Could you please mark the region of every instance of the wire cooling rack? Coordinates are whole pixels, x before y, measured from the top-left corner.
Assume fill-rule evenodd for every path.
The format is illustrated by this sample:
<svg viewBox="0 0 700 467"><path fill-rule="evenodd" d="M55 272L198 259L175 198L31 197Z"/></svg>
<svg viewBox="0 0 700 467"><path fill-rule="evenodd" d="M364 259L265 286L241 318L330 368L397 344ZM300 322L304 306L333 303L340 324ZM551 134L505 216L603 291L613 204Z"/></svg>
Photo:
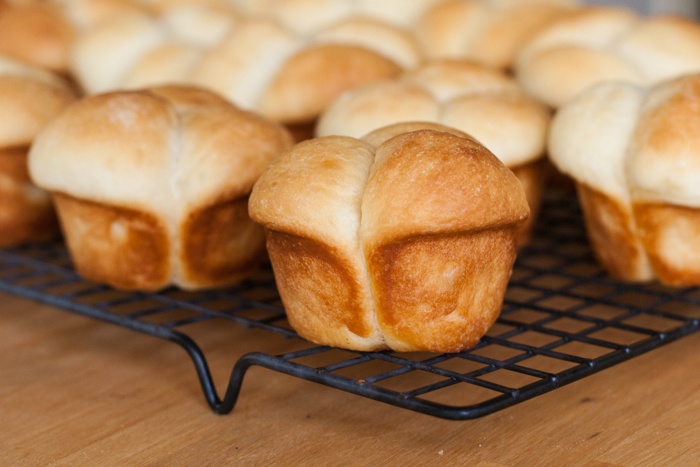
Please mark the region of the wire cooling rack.
<svg viewBox="0 0 700 467"><path fill-rule="evenodd" d="M700 329L700 289L672 289L657 285L630 285L609 279L593 261L575 197L549 197L546 201L534 240L519 254L499 320L475 348L456 354L406 354L391 352L354 352L313 345L299 351L277 356L259 352L246 354L235 363L223 400L218 396L204 352L186 331L187 325L214 320L229 320L250 329L262 329L293 339L301 339L288 325L270 270L260 272L259 276L229 290L189 293L174 289L155 294L116 291L105 286L87 282L75 273L63 244L29 245L10 250L0 250L0 290L180 344L192 358L207 402L215 413L226 414L234 408L246 371L255 365L425 414L452 420L474 419L509 407L627 360ZM179 309L178 319L153 320L154 316L165 315Z"/></svg>

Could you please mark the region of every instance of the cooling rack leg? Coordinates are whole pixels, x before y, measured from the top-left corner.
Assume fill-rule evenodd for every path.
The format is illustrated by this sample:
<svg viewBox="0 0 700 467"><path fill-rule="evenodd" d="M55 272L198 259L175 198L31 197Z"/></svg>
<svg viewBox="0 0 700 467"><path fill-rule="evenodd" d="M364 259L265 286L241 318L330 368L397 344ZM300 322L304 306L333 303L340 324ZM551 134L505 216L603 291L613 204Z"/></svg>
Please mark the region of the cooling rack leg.
<svg viewBox="0 0 700 467"><path fill-rule="evenodd" d="M224 414L231 411L237 397L240 387L235 390L235 394L229 408L221 412L222 402L218 395L205 357L202 351L199 347L192 339L185 335L174 330L167 339L178 344L184 348L190 356L194 364L206 401L214 412ZM231 390L230 385L227 394Z"/></svg>
<svg viewBox="0 0 700 467"><path fill-rule="evenodd" d="M192 359L206 400L210 407L215 413L223 415L230 413L233 409L237 401L246 371L252 366L256 365L289 374L294 374L282 369L285 365L280 363L278 359L269 355L258 353L246 354L237 361L233 369L223 401L219 398L205 357L202 351L196 343L186 335L173 330L168 340L178 344L184 348Z"/></svg>
<svg viewBox="0 0 700 467"><path fill-rule="evenodd" d="M215 412L222 415L230 413L234 407L239 395L245 374L248 369L253 366L258 366L282 373L308 379L308 375L303 375L302 372L295 371L296 365L272 356L266 354L253 352L242 356L236 363L233 369L225 395L224 400L215 405L209 404Z"/></svg>

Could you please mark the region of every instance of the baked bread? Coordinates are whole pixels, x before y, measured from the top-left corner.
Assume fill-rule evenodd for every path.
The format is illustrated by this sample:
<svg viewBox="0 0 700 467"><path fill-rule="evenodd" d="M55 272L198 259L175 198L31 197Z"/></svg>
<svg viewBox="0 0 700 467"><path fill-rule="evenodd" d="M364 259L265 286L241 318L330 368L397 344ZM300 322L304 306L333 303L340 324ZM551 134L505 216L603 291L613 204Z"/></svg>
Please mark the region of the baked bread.
<svg viewBox="0 0 700 467"><path fill-rule="evenodd" d="M523 88L533 97L555 108L564 104L595 84L607 81L624 81L646 87L686 74L700 71L700 25L688 19L664 15L643 19L631 10L615 7L590 6L582 9L552 24L538 33L521 51L516 62L516 76Z"/></svg>
<svg viewBox="0 0 700 467"><path fill-rule="evenodd" d="M197 11L198 7L220 9L232 9L230 0L51 0L60 6L64 15L79 33L84 33L93 29L101 27L113 21L122 16L137 15L155 16L173 9L180 10L180 7L190 6L192 9L185 8L177 15L184 16L186 11L195 16L194 21L200 21L199 15Z"/></svg>
<svg viewBox="0 0 700 467"><path fill-rule="evenodd" d="M317 343L358 350L378 350L456 352L475 345L497 318L515 257L515 237L530 212L519 180L489 151L462 132L426 130L408 132L414 127L402 124L367 136L365 140L333 135L300 143L272 164L255 186L249 204L251 218L265 226L268 250L278 286L291 325L302 336Z"/></svg>
<svg viewBox="0 0 700 467"><path fill-rule="evenodd" d="M289 29L307 32L317 31L349 18L358 17L377 20L381 22L408 29L412 28L416 22L428 9L443 0L412 0L408 2L403 0L256 0L231 0L239 9L247 14L271 17L279 21Z"/></svg>
<svg viewBox="0 0 700 467"><path fill-rule="evenodd" d="M150 14L153 10L153 2L147 2L136 0L52 0L59 5L64 16L78 33L90 30L103 24L109 22L122 15L137 14Z"/></svg>
<svg viewBox="0 0 700 467"><path fill-rule="evenodd" d="M330 105L319 119L316 129L317 136L341 135L358 138L375 129L398 122L436 122L469 134L495 154L505 165L513 170L523 184L532 213L521 240L526 241L529 237L541 203L545 184L545 171L543 166L550 115L548 109L524 95L515 81L499 71L471 62L452 60L436 60L425 64L395 80L387 80L366 85L345 93Z"/></svg>
<svg viewBox="0 0 700 467"><path fill-rule="evenodd" d="M559 169L576 179L590 237L597 258L611 275L626 281L647 281L656 278L667 284L685 286L700 285L700 134L700 75L692 75L661 84L649 90L622 83L608 83L596 86L562 108L553 122L549 146L552 159Z"/></svg>
<svg viewBox="0 0 700 467"><path fill-rule="evenodd" d="M578 2L574 0L442 0L428 9L417 22L415 29L417 37L424 49L428 59L467 59L504 70L511 68L520 49L527 40L541 29L578 8Z"/></svg>
<svg viewBox="0 0 700 467"><path fill-rule="evenodd" d="M214 46L224 38L240 19L234 10L211 7L204 5L184 5L168 10L159 16L146 11L136 11L126 12L85 31L79 37L73 50L72 63L75 76L89 95L125 88L140 88L156 84L187 83L189 71L204 49Z"/></svg>
<svg viewBox="0 0 700 467"><path fill-rule="evenodd" d="M69 70L69 55L74 39L74 31L71 25L63 16L59 7L47 2L24 5L11 6L0 4L0 55L9 57L62 74L67 74Z"/></svg>
<svg viewBox="0 0 700 467"><path fill-rule="evenodd" d="M49 195L32 184L27 169L27 154L30 145L41 129L64 108L72 102L76 97L67 83L53 74L0 55L0 247L7 247L26 242L45 240L57 235L58 227Z"/></svg>
<svg viewBox="0 0 700 467"><path fill-rule="evenodd" d="M195 88L171 86L139 91L103 94L79 101L54 120L37 138L31 150L29 163L31 176L38 185L50 191L56 203L64 235L78 271L87 278L125 289L157 290L172 284L188 290L227 285L243 277L255 268L265 245L262 229L247 218L247 199L254 183L274 158L292 145L291 136L281 126L236 108L215 94Z"/></svg>
<svg viewBox="0 0 700 467"><path fill-rule="evenodd" d="M352 0L317 0L309 3L313 7L291 13L283 9L258 17L247 17L231 7L186 4L164 9L156 15L140 14L123 15L82 35L76 43L73 63L78 79L90 94L117 89L134 89L168 83L189 83L215 91L240 107L258 112L266 117L287 124L305 124L314 120L325 106L341 92L373 80L395 76L404 68L415 66L422 56L411 35L402 28L360 14L329 23L338 8L345 12L353 12L360 6Z"/></svg>

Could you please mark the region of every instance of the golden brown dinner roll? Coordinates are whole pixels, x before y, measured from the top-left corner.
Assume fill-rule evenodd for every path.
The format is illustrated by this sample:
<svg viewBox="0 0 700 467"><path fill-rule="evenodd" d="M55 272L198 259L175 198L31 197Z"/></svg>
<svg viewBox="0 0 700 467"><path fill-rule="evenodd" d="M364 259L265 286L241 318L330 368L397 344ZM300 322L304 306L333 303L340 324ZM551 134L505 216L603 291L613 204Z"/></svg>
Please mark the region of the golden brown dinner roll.
<svg viewBox="0 0 700 467"><path fill-rule="evenodd" d="M629 281L646 281L655 278L672 285L700 285L700 131L700 75L692 75L658 85L649 91L629 84L609 83L596 86L562 108L554 120L550 140L550 153L556 165L576 180L587 223L588 232L597 257L612 276Z"/></svg>
<svg viewBox="0 0 700 467"><path fill-rule="evenodd" d="M553 107L559 107L595 84L607 81L623 81L644 86L648 86L689 73L700 71L700 25L688 19L665 15L642 19L632 10L617 7L589 6L556 21L535 35L521 51L516 62L516 75L519 82L531 96Z"/></svg>
<svg viewBox="0 0 700 467"><path fill-rule="evenodd" d="M398 122L416 121L441 123L469 134L490 150L508 167L514 171L523 184L532 212L527 228L523 232L523 243L529 237L541 203L545 182L544 158L550 115L548 109L524 95L515 81L499 71L473 62L453 60L436 60L425 64L395 80L387 80L363 86L343 94L326 109L320 118L316 130L318 136L338 135L359 137L375 129Z"/></svg>
<svg viewBox="0 0 700 467"><path fill-rule="evenodd" d="M221 9L235 11L230 0L51 0L60 6L64 15L80 34L102 26L122 16L137 15L155 16L173 10L178 11L179 20L187 20L183 18L191 14L193 22L201 22L199 9L210 9L217 10ZM216 26L214 27L210 34L215 32Z"/></svg>
<svg viewBox="0 0 700 467"><path fill-rule="evenodd" d="M379 130L362 140L338 135L302 142L273 163L254 187L249 206L251 218L265 226L268 250L279 290L292 326L305 338L323 344L359 350L393 349L399 351L456 352L475 345L497 318L514 261L516 236L529 214L522 186L510 170L480 144L458 131L412 130L416 126L400 124L397 128Z"/></svg>
<svg viewBox="0 0 700 467"><path fill-rule="evenodd" d="M113 20L119 16L133 14L148 14L153 12L153 2L142 1L138 0L54 0L54 2L60 6L64 16L72 25L79 34Z"/></svg>
<svg viewBox="0 0 700 467"><path fill-rule="evenodd" d="M290 135L279 125L238 109L213 93L194 88L173 86L146 90L98 95L75 103L50 124L35 141L30 154L30 173L36 183L53 194L67 243L78 271L86 277L121 288L155 290L172 284L187 289L221 286L241 278L254 268L264 247L262 229L247 218L247 200L253 184L273 159L292 144Z"/></svg>
<svg viewBox="0 0 700 467"><path fill-rule="evenodd" d="M168 10L160 16L144 11L123 13L82 33L76 42L72 58L73 69L79 82L90 95L123 88L140 88L154 85L192 82L188 77L192 68L204 50L218 44L229 32L239 20L236 11L203 5L182 5Z"/></svg>
<svg viewBox="0 0 700 467"><path fill-rule="evenodd" d="M27 153L33 140L42 128L65 107L76 98L69 85L53 74L0 55L0 247L6 247L30 241L46 240L58 234L58 227L49 195L33 185L30 181L27 169Z"/></svg>
<svg viewBox="0 0 700 467"><path fill-rule="evenodd" d="M520 49L527 40L537 32L551 23L578 8L578 2L574 0L442 0L426 11L415 25L416 34L429 59L447 58L454 59L468 59L501 69L510 69Z"/></svg>
<svg viewBox="0 0 700 467"><path fill-rule="evenodd" d="M249 18L232 8L202 4L185 4L166 8L157 14L125 14L82 35L76 43L73 63L79 80L90 94L124 88L130 89L169 83L190 83L215 91L240 107L256 111L269 118L291 125L307 124L313 121L325 106L341 92L373 80L396 76L403 69L417 65L422 57L419 48L409 32L398 26L380 20L362 10L373 11L371 6L348 0L285 1L271 10Z"/></svg>
<svg viewBox="0 0 700 467"><path fill-rule="evenodd" d="M349 18L356 17L376 20L406 29L413 27L416 22L428 9L443 0L281 0L228 0L233 2L239 9L247 14L259 16L269 16L280 22L288 29L298 31L303 34L320 30Z"/></svg>
<svg viewBox="0 0 700 467"><path fill-rule="evenodd" d="M69 55L74 39L74 31L71 25L63 16L58 6L47 2L24 5L6 6L0 5L0 55L11 57L32 65L48 69L52 71L67 74L69 69Z"/></svg>
<svg viewBox="0 0 700 467"><path fill-rule="evenodd" d="M193 76L195 83L219 91L234 102L241 102L246 107L256 109L269 118L288 124L297 124L313 121L334 98L344 91L368 82L397 75L402 70L393 60L365 47L335 42L306 44L274 23L267 21L247 22L223 43L204 57Z"/></svg>

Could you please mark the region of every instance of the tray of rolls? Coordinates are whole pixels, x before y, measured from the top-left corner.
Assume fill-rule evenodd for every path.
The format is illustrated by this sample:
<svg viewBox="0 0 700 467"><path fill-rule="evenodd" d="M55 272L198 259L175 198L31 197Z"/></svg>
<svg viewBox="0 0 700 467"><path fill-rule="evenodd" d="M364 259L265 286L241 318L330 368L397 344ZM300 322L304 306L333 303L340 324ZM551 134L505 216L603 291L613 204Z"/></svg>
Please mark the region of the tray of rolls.
<svg viewBox="0 0 700 467"><path fill-rule="evenodd" d="M629 284L612 279L596 264L586 237L578 202L572 195L548 194L533 240L519 253L499 318L475 347L456 353L374 351L365 353L312 344L304 340L289 326L269 265L261 270L256 276L233 288L190 293L174 288L155 293L122 291L86 280L75 272L63 242L29 245L0 251L0 291L16 294L176 343L184 347L191 356L207 402L216 413L228 413L235 405L247 368L258 366L414 411L446 419L467 420L493 413L621 363L700 329L700 290L693 288L678 289L665 286ZM205 322L228 322L243 329L263 331L287 338L289 351L283 354L248 353L235 362L226 391L219 397L205 355L190 330Z"/></svg>
<svg viewBox="0 0 700 467"><path fill-rule="evenodd" d="M0 281L0 289L180 344L192 358L208 404L217 414L232 411L248 368L259 366L429 415L460 420L483 416L580 379L693 332L700 328L700 223L699 218L700 24L676 16L643 17L625 7L588 6L575 0L204 0L59 0L19 3L0 1ZM220 396L193 326L220 322L285 338L281 353L256 348L237 357L227 387ZM555 174L567 189L553 188L547 179Z"/></svg>

